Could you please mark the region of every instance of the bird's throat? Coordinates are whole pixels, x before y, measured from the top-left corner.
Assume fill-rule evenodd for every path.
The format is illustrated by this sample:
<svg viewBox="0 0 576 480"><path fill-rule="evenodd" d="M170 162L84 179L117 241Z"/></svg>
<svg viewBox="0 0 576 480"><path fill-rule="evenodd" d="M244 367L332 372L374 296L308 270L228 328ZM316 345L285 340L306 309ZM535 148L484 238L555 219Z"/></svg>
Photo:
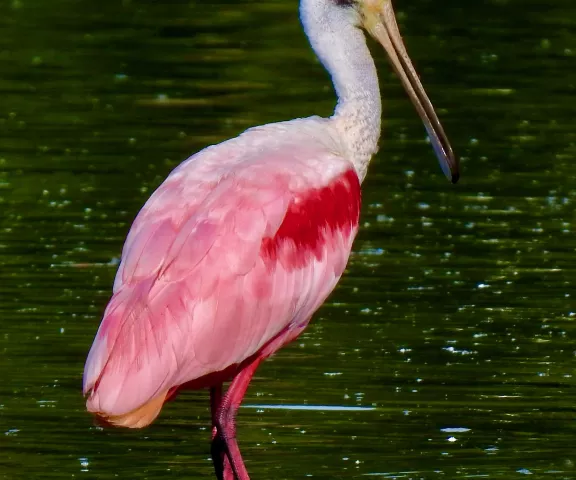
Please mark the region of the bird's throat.
<svg viewBox="0 0 576 480"><path fill-rule="evenodd" d="M380 133L382 108L377 74L374 62L366 43L366 39L362 31L353 24L352 18L330 2L316 2L312 0L304 0L301 4L301 19L312 47L331 76L338 99L334 114L331 119L347 150L346 154L353 163L361 180L364 178L369 161L377 150Z"/></svg>

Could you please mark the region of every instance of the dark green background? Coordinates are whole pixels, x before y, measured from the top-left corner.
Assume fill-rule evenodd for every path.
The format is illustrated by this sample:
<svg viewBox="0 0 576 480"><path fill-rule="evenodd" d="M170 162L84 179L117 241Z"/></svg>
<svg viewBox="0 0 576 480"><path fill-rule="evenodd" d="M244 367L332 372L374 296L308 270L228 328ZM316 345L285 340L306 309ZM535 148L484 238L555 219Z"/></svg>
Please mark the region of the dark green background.
<svg viewBox="0 0 576 480"><path fill-rule="evenodd" d="M574 207L576 199L576 1L522 0L463 1L396 0L396 8L407 46L464 167L461 183L453 187L442 176L419 121L378 46L371 44L379 66L384 102L384 136L364 186L363 222L346 276L301 339L260 367L245 404L339 406L341 410L241 409L238 436L253 479L338 478L524 478L576 479L575 366L576 337ZM170 170L191 153L239 133L248 126L314 114L329 115L335 102L328 78L310 51L298 21L296 0L222 2L158 1L0 0L0 479L119 478L126 479L211 478L207 392L188 392L167 406L154 426L140 431L100 430L85 412L80 388L83 363L107 300L124 237L138 209ZM363 411L344 410L352 406L374 407Z"/></svg>

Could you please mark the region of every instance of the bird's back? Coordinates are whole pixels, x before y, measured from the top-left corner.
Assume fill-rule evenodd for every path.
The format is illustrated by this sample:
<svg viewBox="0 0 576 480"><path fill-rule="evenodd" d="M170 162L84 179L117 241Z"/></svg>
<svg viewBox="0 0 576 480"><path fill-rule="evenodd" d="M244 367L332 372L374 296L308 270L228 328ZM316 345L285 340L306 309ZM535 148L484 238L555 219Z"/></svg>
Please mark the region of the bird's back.
<svg viewBox="0 0 576 480"><path fill-rule="evenodd" d="M307 119L251 129L236 138L204 150L177 167L142 208L127 237L111 298L87 361L84 378L88 409L114 423L138 427L150 423L158 413L166 397L180 385L196 381L194 385L200 387L223 381L230 370L263 349L282 334L282 344L298 334L334 287L345 267L358 224L360 193L358 177L350 162L339 155L337 141L316 127L326 120Z"/></svg>

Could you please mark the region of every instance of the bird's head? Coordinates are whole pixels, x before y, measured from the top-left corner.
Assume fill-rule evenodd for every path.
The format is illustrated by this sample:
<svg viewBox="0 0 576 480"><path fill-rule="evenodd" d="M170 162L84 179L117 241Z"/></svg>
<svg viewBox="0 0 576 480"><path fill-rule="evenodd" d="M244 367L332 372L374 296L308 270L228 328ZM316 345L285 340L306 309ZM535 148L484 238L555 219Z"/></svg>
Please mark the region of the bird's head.
<svg viewBox="0 0 576 480"><path fill-rule="evenodd" d="M446 135L440 123L432 105L419 79L402 40L395 17L391 0L304 0L315 4L320 8L325 8L326 17L337 16L359 28L363 28L384 47L395 70L420 116L428 133L432 145L444 174L455 184L459 177L459 166Z"/></svg>

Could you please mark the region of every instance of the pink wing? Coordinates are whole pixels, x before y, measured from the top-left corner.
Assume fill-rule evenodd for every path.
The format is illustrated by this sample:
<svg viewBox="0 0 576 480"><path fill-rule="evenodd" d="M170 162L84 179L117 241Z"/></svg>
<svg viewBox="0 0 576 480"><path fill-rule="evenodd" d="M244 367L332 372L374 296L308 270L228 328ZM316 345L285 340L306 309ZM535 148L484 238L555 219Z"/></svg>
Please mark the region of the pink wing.
<svg viewBox="0 0 576 480"><path fill-rule="evenodd" d="M86 363L84 385L88 409L109 417L127 414L161 395L160 406L169 389L240 363L257 352L282 331L293 330L298 334L335 286L345 267L358 224L360 197L359 179L348 162L321 149L312 148L264 150L245 159L226 151L234 142L227 142L202 152L177 168L151 197L137 217L127 238L111 299ZM222 153L230 155L227 162L222 162Z"/></svg>

